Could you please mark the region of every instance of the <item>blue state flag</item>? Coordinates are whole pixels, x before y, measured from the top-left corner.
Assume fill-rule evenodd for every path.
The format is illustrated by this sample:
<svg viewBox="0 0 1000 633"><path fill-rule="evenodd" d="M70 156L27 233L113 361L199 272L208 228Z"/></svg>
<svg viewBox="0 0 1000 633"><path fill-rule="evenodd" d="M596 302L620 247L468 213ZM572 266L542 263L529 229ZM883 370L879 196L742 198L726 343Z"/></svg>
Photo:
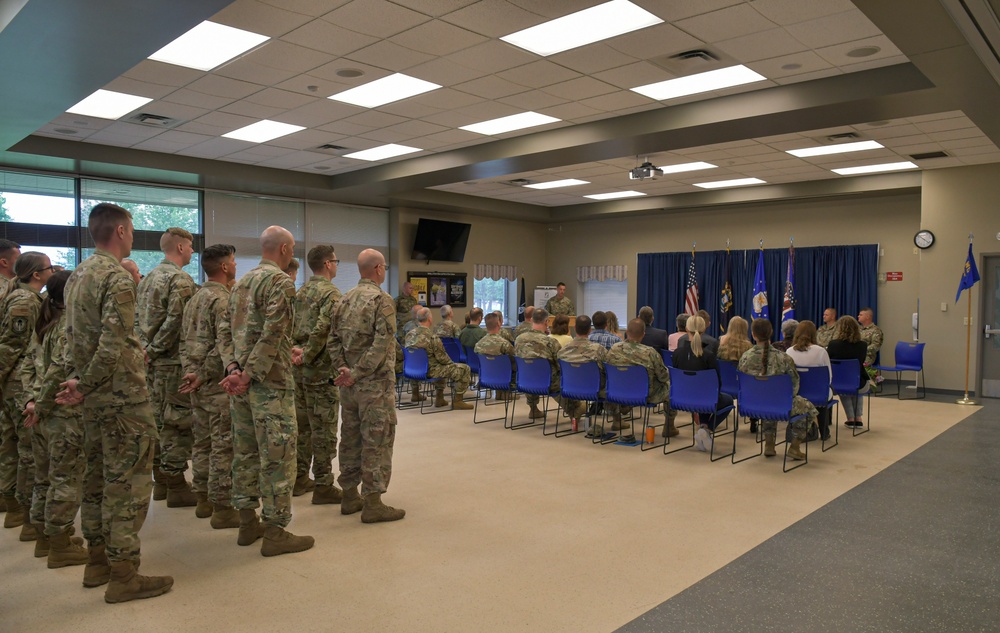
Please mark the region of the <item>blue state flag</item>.
<svg viewBox="0 0 1000 633"><path fill-rule="evenodd" d="M764 272L764 252L761 248L756 270L754 286L752 297L753 306L752 313L754 318L760 318L769 319L769 313L766 284Z"/></svg>
<svg viewBox="0 0 1000 633"><path fill-rule="evenodd" d="M964 266L963 273L956 296L956 303L958 302L963 290L970 289L981 279L973 256L972 244L970 243L966 262Z"/></svg>

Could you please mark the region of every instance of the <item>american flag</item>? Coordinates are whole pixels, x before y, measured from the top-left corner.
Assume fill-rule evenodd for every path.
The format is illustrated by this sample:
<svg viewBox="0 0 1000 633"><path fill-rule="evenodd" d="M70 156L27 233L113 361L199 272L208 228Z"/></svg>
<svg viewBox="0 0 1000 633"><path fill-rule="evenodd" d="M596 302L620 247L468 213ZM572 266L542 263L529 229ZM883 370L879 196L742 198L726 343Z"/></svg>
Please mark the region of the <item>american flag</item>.
<svg viewBox="0 0 1000 633"><path fill-rule="evenodd" d="M699 294L696 275L694 252L692 250L692 257L688 271L685 299L685 314L694 315L699 311Z"/></svg>

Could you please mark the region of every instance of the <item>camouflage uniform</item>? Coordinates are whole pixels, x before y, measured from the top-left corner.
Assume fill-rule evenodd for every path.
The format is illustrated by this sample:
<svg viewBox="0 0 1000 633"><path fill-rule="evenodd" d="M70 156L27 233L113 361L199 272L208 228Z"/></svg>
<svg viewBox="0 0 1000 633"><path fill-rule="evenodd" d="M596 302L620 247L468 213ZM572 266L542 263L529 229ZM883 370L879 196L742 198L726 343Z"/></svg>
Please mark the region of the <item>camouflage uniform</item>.
<svg viewBox="0 0 1000 633"><path fill-rule="evenodd" d="M405 295L401 293L395 300L396 326L396 331L401 338L405 326L413 321L413 316L412 309L417 303L416 298L411 295Z"/></svg>
<svg viewBox="0 0 1000 633"><path fill-rule="evenodd" d="M865 342L867 346L867 353L865 363L866 367L874 364L879 351L883 343L884 336L882 330L873 323L868 326L861 328L860 332L861 340Z"/></svg>
<svg viewBox="0 0 1000 633"><path fill-rule="evenodd" d="M512 335L515 340L522 334L532 330L532 323L529 321L525 321L518 324L514 329Z"/></svg>
<svg viewBox="0 0 1000 633"><path fill-rule="evenodd" d="M488 334L477 342L474 349L474 353L495 356L506 355L511 357L512 372L511 379L511 389L516 388L516 367L513 358L515 356L514 347L507 339L498 334Z"/></svg>
<svg viewBox="0 0 1000 633"><path fill-rule="evenodd" d="M181 371L179 348L184 308L197 288L191 277L176 264L165 259L140 282L137 291L139 310L137 319L140 331L140 339L149 358L149 371L152 389L151 400L160 436L159 449L159 468L168 476L182 475L187 470L187 462L192 456L192 428L193 418L190 395L179 394Z"/></svg>
<svg viewBox="0 0 1000 633"><path fill-rule="evenodd" d="M557 357L560 347L560 343L541 332L532 330L518 337L515 346L515 355L524 359L539 358L544 358L549 361L551 370L550 385L550 393L557 393L559 389L560 372ZM532 406L538 406L539 396L532 394L525 394L527 403Z"/></svg>
<svg viewBox="0 0 1000 633"><path fill-rule="evenodd" d="M638 343L627 340L616 344L608 351L606 364L614 366L642 366L647 370L649 383L648 403L665 403L665 410L669 411L670 387L669 372L664 364L662 357L654 348ZM613 371L609 369L605 371Z"/></svg>
<svg viewBox="0 0 1000 633"><path fill-rule="evenodd" d="M295 475L297 431L294 403L294 386L291 368L291 331L295 283L272 261L263 258L259 264L240 279L231 292L229 310L235 361L251 379L247 393L231 399L234 450L233 471L233 506L238 510L257 509L259 499L262 504L261 520L266 526L285 528L291 520L291 498Z"/></svg>
<svg viewBox="0 0 1000 633"><path fill-rule="evenodd" d="M297 457L297 477L308 476L311 461L316 486L332 486L335 482L332 464L337 454L336 446L340 397L339 388L332 384L333 370L327 349L332 308L342 295L338 288L325 277L314 275L297 292L294 309L293 344L303 350L302 366L294 366L296 415L298 428Z"/></svg>
<svg viewBox="0 0 1000 633"><path fill-rule="evenodd" d="M451 320L444 320L437 325L434 330L434 334L440 338L459 338L462 329Z"/></svg>
<svg viewBox="0 0 1000 633"><path fill-rule="evenodd" d="M428 377L448 379L454 382L455 393L464 394L468 389L471 379L471 371L467 364L459 363L454 363L448 355L439 339L428 327L418 326L405 337L405 348L417 348L426 350L429 361ZM437 392L444 391L445 381L440 381L435 384Z"/></svg>
<svg viewBox="0 0 1000 633"><path fill-rule="evenodd" d="M562 347L558 354L558 359L571 363L584 363L592 361L597 362L601 377L599 394L601 398L605 398L606 371L605 366L608 356L608 351L603 345L590 341L586 338L574 338L571 342ZM609 414L616 414L620 411L618 406L609 403L605 406Z"/></svg>
<svg viewBox="0 0 1000 633"><path fill-rule="evenodd" d="M18 287L16 278L7 278L0 274L0 306L8 294Z"/></svg>
<svg viewBox="0 0 1000 633"><path fill-rule="evenodd" d="M355 384L341 390L342 415L340 449L341 474L338 481L345 490L361 485L361 496L386 492L392 473L392 457L396 426L394 375L396 348L392 341L395 334L395 309L392 298L372 280L362 279L356 287L345 294L333 309L328 347L333 368L348 367Z"/></svg>
<svg viewBox="0 0 1000 633"><path fill-rule="evenodd" d="M801 415L805 416L791 424L795 438L804 440L811 425L816 423L818 414L817 410L814 405L804 398L798 395L799 385L799 377L793 360L786 353L771 348L768 353L767 365L766 370L763 366L763 345L757 344L745 353L740 359L738 367L739 371L755 376L787 374L791 376L794 394L791 412L792 416ZM761 420L762 430L765 435L776 433L777 422L773 420Z"/></svg>
<svg viewBox="0 0 1000 633"><path fill-rule="evenodd" d="M22 364L32 360L26 359L41 305L40 293L27 284L18 282L3 301L0 324L0 391L2 398L0 405L0 491L9 503L15 494L18 503L26 508L30 505L34 478L32 447L32 429L23 427L21 413L26 400L20 374Z"/></svg>
<svg viewBox="0 0 1000 633"><path fill-rule="evenodd" d="M821 347L826 348L835 336L835 331L836 327L835 324L822 324L817 331L817 342Z"/></svg>
<svg viewBox="0 0 1000 633"><path fill-rule="evenodd" d="M194 492L205 494L214 505L230 507L232 503L232 479L233 445L229 397L218 383L224 378L224 368L233 361L232 339L220 333L220 325L228 320L229 288L221 283L209 281L191 297L184 310L180 354L183 374L195 373L201 382L199 388L191 394L193 425L192 487Z"/></svg>
<svg viewBox="0 0 1000 633"><path fill-rule="evenodd" d="M67 376L78 377L77 391L84 395L83 412L86 468L81 512L83 532L92 547L106 543L110 562L139 561L140 545L138 534L145 519L152 490L152 460L157 434L145 378L143 350L135 333L136 287L130 275L110 253L97 248L94 254L78 266L68 280L65 293L66 298Z"/></svg>
<svg viewBox="0 0 1000 633"><path fill-rule="evenodd" d="M556 296L552 296L546 301L545 310L552 316L564 315L571 316L575 316L576 314L574 303L566 296L559 300Z"/></svg>
<svg viewBox="0 0 1000 633"><path fill-rule="evenodd" d="M23 364L21 375L27 401L35 401L35 413L39 420L32 437L35 477L29 522L38 526L44 525L45 534L51 536L65 532L71 528L80 509L84 468L83 450L84 444L81 406L56 405L55 397L66 377L65 365L66 359L65 313L61 313L56 323L46 332L42 341L33 345L32 362Z"/></svg>
<svg viewBox="0 0 1000 633"><path fill-rule="evenodd" d="M515 337L510 329L501 327L499 331L500 336L506 340L513 345L515 342Z"/></svg>

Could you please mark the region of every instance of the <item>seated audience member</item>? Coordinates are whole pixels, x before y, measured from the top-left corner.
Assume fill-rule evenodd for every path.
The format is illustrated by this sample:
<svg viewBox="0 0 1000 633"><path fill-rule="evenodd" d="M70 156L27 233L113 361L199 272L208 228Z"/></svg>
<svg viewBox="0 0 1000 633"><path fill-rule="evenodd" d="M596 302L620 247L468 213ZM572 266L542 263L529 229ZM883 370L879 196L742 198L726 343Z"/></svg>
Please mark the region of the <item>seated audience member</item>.
<svg viewBox="0 0 1000 633"><path fill-rule="evenodd" d="M770 341L773 334L773 327L768 319L758 318L753 321L751 332L756 344L743 355L739 363L739 371L755 376L790 375L793 388L793 399L791 412L793 416L803 416L791 424L791 441L786 455L795 461L805 459L805 455L801 450L809 429L817 420L817 413L814 405L804 398L798 395L799 380L793 360L782 351L774 349ZM776 455L775 445L777 422L773 420L761 420L761 424L765 441L764 456L771 457Z"/></svg>
<svg viewBox="0 0 1000 633"><path fill-rule="evenodd" d="M798 320L790 319L781 323L782 340L773 343L772 346L776 349L786 352L792 345L793 338L796 330L799 324Z"/></svg>
<svg viewBox="0 0 1000 633"><path fill-rule="evenodd" d="M607 325L606 327L608 332L615 335L624 340L619 324L618 317L614 312L609 310L605 312L607 320Z"/></svg>
<svg viewBox="0 0 1000 633"><path fill-rule="evenodd" d="M686 322L690 315L686 313L679 313L675 319L675 323L677 331L668 335L668 350L672 352L676 350L681 338L686 335Z"/></svg>
<svg viewBox="0 0 1000 633"><path fill-rule="evenodd" d="M701 337L705 348L717 356L719 345L719 340L708 334L703 333ZM695 314L704 320L706 329L711 327L711 320L707 311L703 310L700 310ZM679 339L678 344L683 341L688 339L689 335L686 331Z"/></svg>
<svg viewBox="0 0 1000 633"><path fill-rule="evenodd" d="M407 335L417 327L416 314L418 310L422 308L421 304L415 304L411 309L411 318L407 321L404 324L401 331L401 338L405 340L406 335Z"/></svg>
<svg viewBox="0 0 1000 633"><path fill-rule="evenodd" d="M695 315L687 318L686 325L687 339L682 340L673 354L673 366L678 369L691 371L714 370L721 389L721 378L719 374L718 362L715 353L706 347L703 342L705 323L702 317ZM713 439L711 433L721 420L713 419L712 415L699 413L699 427L695 434L695 443L698 451L707 451L711 450ZM720 391L716 409L720 409L733 404L733 397Z"/></svg>
<svg viewBox="0 0 1000 633"><path fill-rule="evenodd" d="M515 338L512 330L503 327L504 317L502 310L496 310L492 313L497 316L499 325L500 326L499 333L500 335L513 345Z"/></svg>
<svg viewBox="0 0 1000 633"><path fill-rule="evenodd" d="M738 364L743 354L753 346L749 338L749 329L747 321L739 316L734 316L730 320L726 335L721 338L717 359ZM757 426L758 420L750 417L750 433L757 433Z"/></svg>
<svg viewBox="0 0 1000 633"><path fill-rule="evenodd" d="M622 341L621 337L611 333L607 329L608 320L605 312L601 311L596 311L591 318L593 329L589 336L590 341L603 345L606 349L610 349L614 344Z"/></svg>
<svg viewBox="0 0 1000 633"><path fill-rule="evenodd" d="M837 320L835 335L827 347L829 359L844 360L856 359L860 366L859 371L860 375L858 388L860 394L867 393L869 386L868 377L864 369L864 365L868 352L868 346L861 338L861 334L858 322L851 316L842 316ZM839 395L839 399L843 406L846 419L845 424L850 427L860 427L864 425L862 420L863 410L862 396Z"/></svg>
<svg viewBox="0 0 1000 633"><path fill-rule="evenodd" d="M524 308L524 320L515 327L513 332L513 336L516 342L516 338L522 334L532 329L532 319L534 307L529 305Z"/></svg>
<svg viewBox="0 0 1000 633"><path fill-rule="evenodd" d="M825 367L830 377L832 377L832 370L827 350L817 344L817 332L815 324L811 321L805 320L798 325L792 338L792 345L786 353L793 359L797 368L808 367ZM831 421L831 411L829 407L817 407L821 439L825 441L829 439L829 429ZM832 388L828 392L827 399L832 398Z"/></svg>
<svg viewBox="0 0 1000 633"><path fill-rule="evenodd" d="M443 407L449 405L444 396L445 381L450 380L454 382L454 392L451 404L454 409L473 409L472 405L465 403L463 399L471 381L471 373L468 365L461 363L454 363L445 350L441 341L431 330L432 321L430 309L423 307L418 307L415 314L416 327L406 336L405 348L420 348L426 350L429 362L428 377L446 379L435 382L436 399L434 407Z"/></svg>
<svg viewBox="0 0 1000 633"><path fill-rule="evenodd" d="M575 322L575 331L576 337L564 345L558 354L558 359L571 363L582 363L593 361L597 363L601 376L601 388L600 397L604 398L604 388L606 376L604 366L607 356L607 349L599 343L590 340L591 318L585 315L578 315ZM584 402L572 400L562 403L569 417L577 419L583 416L586 412ZM614 431L620 429L620 412L617 406L611 405L608 414L612 414L616 425L612 427Z"/></svg>
<svg viewBox="0 0 1000 633"><path fill-rule="evenodd" d="M670 384L668 371L659 352L641 343L645 333L645 322L637 318L630 321L627 326L627 340L614 345L608 353L607 364L614 366L643 366L647 371L649 383L647 402L651 404L663 403L666 422L663 432L664 437L675 437L679 433L674 424L676 413L670 409L669 402Z"/></svg>
<svg viewBox="0 0 1000 633"><path fill-rule="evenodd" d="M297 278L300 267L299 261L295 258L292 258L289 263L289 265L283 270L293 281L297 281Z"/></svg>
<svg viewBox="0 0 1000 633"><path fill-rule="evenodd" d="M666 330L653 327L654 314L653 309L649 306L643 306L638 313L638 318L642 319L646 326L646 332L642 343L659 351L669 349L668 334Z"/></svg>
<svg viewBox="0 0 1000 633"><path fill-rule="evenodd" d="M867 347L867 351L865 365L870 366L874 365L880 349L883 343L884 336L882 330L873 322L873 310L869 307L865 307L859 313L857 318L860 328L860 334L861 340L865 342Z"/></svg>
<svg viewBox="0 0 1000 633"><path fill-rule="evenodd" d="M569 334L569 317L565 315L557 315L554 320L551 328L551 332L549 336L557 341L561 347L572 341L572 337Z"/></svg>
<svg viewBox="0 0 1000 633"><path fill-rule="evenodd" d="M477 342L486 336L487 332L480 327L484 316L481 308L475 307L469 312L470 322L461 331L459 335L459 340L462 346L474 349Z"/></svg>
<svg viewBox="0 0 1000 633"><path fill-rule="evenodd" d="M548 317L548 311L538 308L533 311L532 320L532 330L518 336L515 345L515 355L524 359L543 358L550 363L550 393L558 393L560 373L557 358L560 347L558 342L546 334ZM529 418L535 419L544 417L544 413L538 408L539 396L532 394L526 394L526 400L530 407Z"/></svg>
<svg viewBox="0 0 1000 633"><path fill-rule="evenodd" d="M500 333L500 319L494 312L485 316L486 335L477 342L474 349L475 354L479 354L497 356L504 355L514 357L514 346L504 337ZM510 396L510 391L497 391L496 400L508 400ZM515 386L516 367L514 361L511 360L512 369L511 386L512 391Z"/></svg>
<svg viewBox="0 0 1000 633"><path fill-rule="evenodd" d="M826 348L831 340L833 340L836 331L837 311L833 308L826 308L823 313L823 324L818 328L817 335L817 341L820 346Z"/></svg>
<svg viewBox="0 0 1000 633"><path fill-rule="evenodd" d="M468 326L471 322L471 314L467 312L464 318L465 326Z"/></svg>
<svg viewBox="0 0 1000 633"><path fill-rule="evenodd" d="M434 333L440 338L458 338L462 330L453 321L453 308L449 305L443 305L440 310L442 320L435 328Z"/></svg>

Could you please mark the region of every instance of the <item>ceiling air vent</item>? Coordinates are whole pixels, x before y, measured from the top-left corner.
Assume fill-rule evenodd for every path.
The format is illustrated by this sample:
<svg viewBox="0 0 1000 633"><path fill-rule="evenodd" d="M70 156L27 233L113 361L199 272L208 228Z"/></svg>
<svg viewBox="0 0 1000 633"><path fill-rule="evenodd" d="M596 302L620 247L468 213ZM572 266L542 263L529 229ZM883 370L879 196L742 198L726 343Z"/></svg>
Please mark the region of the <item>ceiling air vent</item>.
<svg viewBox="0 0 1000 633"><path fill-rule="evenodd" d="M647 60L679 77L705 72L734 65L740 63L718 51L707 48L698 48L650 58Z"/></svg>
<svg viewBox="0 0 1000 633"><path fill-rule="evenodd" d="M681 61L691 61L712 62L720 60L716 55L706 50L700 49L696 49L669 56L673 59Z"/></svg>
<svg viewBox="0 0 1000 633"><path fill-rule="evenodd" d="M328 143L317 147L316 150L321 152L334 154L341 155L351 150L349 148L332 143Z"/></svg>
<svg viewBox="0 0 1000 633"><path fill-rule="evenodd" d="M841 133L828 136L826 138L827 142L837 143L847 141L854 141L859 139L862 137L858 134L853 132L848 132L844 133Z"/></svg>
<svg viewBox="0 0 1000 633"><path fill-rule="evenodd" d="M518 187L525 186L532 183L529 179L519 178L511 180L507 181L503 183L511 186L520 186Z"/></svg>
<svg viewBox="0 0 1000 633"><path fill-rule="evenodd" d="M923 160L949 157L949 154L943 151L934 151L932 152L919 153L910 155L910 158L914 160Z"/></svg>
<svg viewBox="0 0 1000 633"><path fill-rule="evenodd" d="M179 120L164 116L147 113L139 113L127 119L132 122L153 127L166 128L171 128L182 122Z"/></svg>

